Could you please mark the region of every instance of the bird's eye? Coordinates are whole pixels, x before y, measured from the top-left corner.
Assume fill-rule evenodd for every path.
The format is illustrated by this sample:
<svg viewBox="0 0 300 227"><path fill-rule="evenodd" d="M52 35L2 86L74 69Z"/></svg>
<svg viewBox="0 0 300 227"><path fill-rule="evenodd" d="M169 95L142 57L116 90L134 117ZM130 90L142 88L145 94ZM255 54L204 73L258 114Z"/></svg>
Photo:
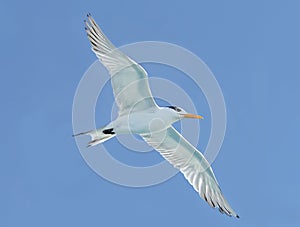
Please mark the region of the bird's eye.
<svg viewBox="0 0 300 227"><path fill-rule="evenodd" d="M176 111L177 112L181 112L181 109L175 106L168 106L168 108L170 108Z"/></svg>

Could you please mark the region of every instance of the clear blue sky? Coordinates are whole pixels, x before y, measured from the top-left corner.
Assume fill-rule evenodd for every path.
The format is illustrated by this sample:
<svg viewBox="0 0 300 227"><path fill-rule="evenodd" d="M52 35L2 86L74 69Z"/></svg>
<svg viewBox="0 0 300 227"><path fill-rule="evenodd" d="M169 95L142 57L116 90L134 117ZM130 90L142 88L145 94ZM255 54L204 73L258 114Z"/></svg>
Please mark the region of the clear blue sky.
<svg viewBox="0 0 300 227"><path fill-rule="evenodd" d="M298 1L240 1L236 0L222 1L146 1L77 1L16 1L0 2L0 23L1 27L0 46L1 103L0 214L0 226L179 226L299 226L299 188L299 128L300 124L299 89L300 18ZM153 40L175 43L190 50L202 58L214 73L224 93L228 115L227 130L222 150L213 166L219 182L227 198L241 216L240 220L229 218L208 207L191 188L181 175L157 186L137 189L118 186L99 177L86 165L79 152L72 137L72 103L77 84L85 70L96 58L90 50L84 30L83 21L87 12L91 12L113 43L117 46L138 41Z"/></svg>

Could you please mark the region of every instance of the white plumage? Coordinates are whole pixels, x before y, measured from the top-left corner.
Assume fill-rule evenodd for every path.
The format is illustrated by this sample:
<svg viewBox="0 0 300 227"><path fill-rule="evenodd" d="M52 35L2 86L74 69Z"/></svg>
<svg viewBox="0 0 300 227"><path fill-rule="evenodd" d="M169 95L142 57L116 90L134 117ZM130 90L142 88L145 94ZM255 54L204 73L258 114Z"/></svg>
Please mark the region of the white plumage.
<svg viewBox="0 0 300 227"><path fill-rule="evenodd" d="M114 94L119 110L119 114L118 118L106 126L99 129L77 134L82 135L86 134L91 136L92 139L87 146L93 146L103 142L111 138L117 134L126 133L133 133L141 135L147 143L159 152L168 161L176 168L180 170L188 181L205 201L212 207L217 208L221 212L231 216L239 217L227 202L222 193L211 167L203 155L180 134L172 126L173 123L184 118L201 118L203 117L187 113L182 109L174 106L166 107L159 107L154 100L150 90L146 71L138 64L113 46L113 45L106 37L90 15L88 15L88 21L85 21L87 35L92 45L92 49L102 63L107 69L111 76L111 81Z"/></svg>

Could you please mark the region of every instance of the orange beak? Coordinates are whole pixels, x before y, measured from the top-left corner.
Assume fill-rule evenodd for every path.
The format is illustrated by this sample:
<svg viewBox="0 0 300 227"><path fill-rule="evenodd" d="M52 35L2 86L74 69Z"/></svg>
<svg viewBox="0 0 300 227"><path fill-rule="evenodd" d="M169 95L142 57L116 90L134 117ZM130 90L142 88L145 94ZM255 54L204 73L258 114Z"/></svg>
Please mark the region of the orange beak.
<svg viewBox="0 0 300 227"><path fill-rule="evenodd" d="M190 118L203 119L203 117L199 115L191 114L184 114L184 116L183 114L184 118Z"/></svg>

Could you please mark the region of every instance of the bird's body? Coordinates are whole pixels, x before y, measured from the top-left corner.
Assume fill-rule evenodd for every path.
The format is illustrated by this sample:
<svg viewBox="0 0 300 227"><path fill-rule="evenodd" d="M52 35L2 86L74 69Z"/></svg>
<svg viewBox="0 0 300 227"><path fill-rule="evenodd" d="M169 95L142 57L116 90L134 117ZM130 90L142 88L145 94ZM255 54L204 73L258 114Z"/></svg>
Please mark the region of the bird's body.
<svg viewBox="0 0 300 227"><path fill-rule="evenodd" d="M163 107L159 107L154 100L149 87L147 73L141 66L115 48L112 43L108 40L93 19L88 14L88 22L85 22L87 35L92 45L92 49L100 60L110 73L113 91L119 110L119 116L113 121L104 127L78 134L76 135L91 135L91 140L87 146L94 146L107 140L118 134L127 134L129 133L138 134L150 145L155 149L168 161L176 168L178 168L189 182L199 194L211 207L218 208L220 212L224 213L230 216L239 217L230 206L224 197L218 184L210 165L202 154L173 128L172 124L184 118L203 118L200 116L188 113L181 108L173 106Z"/></svg>
<svg viewBox="0 0 300 227"><path fill-rule="evenodd" d="M126 134L130 133L135 134L145 134L158 132L166 129L172 124L180 119L176 113L169 108L165 107L157 107L159 108L154 108L150 111L148 110L131 113L127 115L120 116L105 127L107 129L113 128L113 131L117 134Z"/></svg>

